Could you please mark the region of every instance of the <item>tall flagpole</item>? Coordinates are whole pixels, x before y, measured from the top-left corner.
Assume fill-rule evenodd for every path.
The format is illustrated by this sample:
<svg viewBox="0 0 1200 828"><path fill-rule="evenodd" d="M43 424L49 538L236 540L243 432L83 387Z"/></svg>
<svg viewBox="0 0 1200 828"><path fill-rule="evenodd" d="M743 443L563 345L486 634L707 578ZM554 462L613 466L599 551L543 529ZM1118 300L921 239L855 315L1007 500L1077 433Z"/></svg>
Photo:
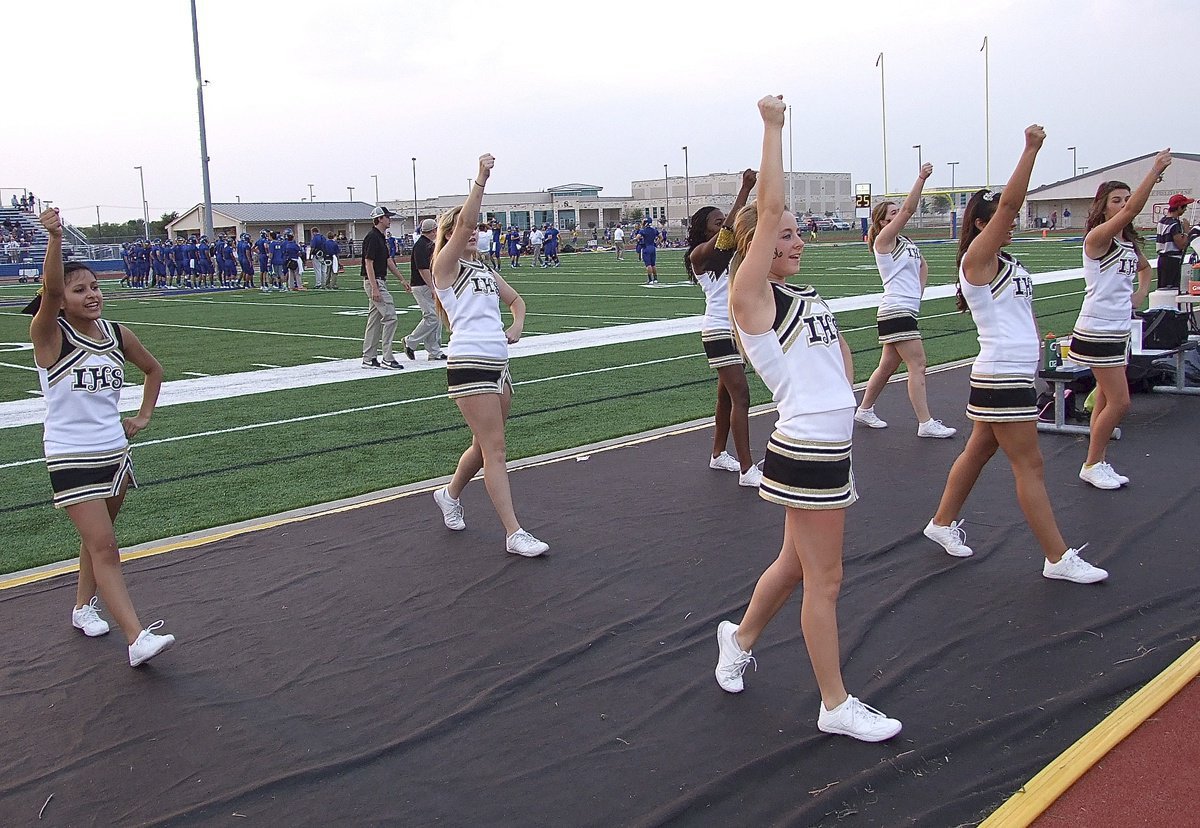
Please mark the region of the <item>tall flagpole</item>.
<svg viewBox="0 0 1200 828"><path fill-rule="evenodd" d="M991 184L990 173L990 89L989 66L989 50L988 37L985 35L981 49L985 57L985 186L990 188Z"/></svg>
<svg viewBox="0 0 1200 828"><path fill-rule="evenodd" d="M883 140L883 163L884 181L883 194L889 193L888 178L887 151L886 112L885 82L883 61L884 57L883 52L880 52L875 65L880 68L881 90L882 126Z"/></svg>

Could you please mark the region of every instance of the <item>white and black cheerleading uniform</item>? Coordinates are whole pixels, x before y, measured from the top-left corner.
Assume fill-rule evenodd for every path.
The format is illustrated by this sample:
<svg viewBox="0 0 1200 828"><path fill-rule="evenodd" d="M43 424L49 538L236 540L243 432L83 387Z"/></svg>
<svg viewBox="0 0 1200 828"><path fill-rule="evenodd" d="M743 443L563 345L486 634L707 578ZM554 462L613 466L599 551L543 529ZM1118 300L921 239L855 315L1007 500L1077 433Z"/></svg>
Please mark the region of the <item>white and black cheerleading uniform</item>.
<svg viewBox="0 0 1200 828"><path fill-rule="evenodd" d="M960 268L959 285L977 327L980 351L973 364L970 379L971 389L966 413L970 419L988 422L1012 422L1038 419L1034 379L1039 361L1039 336L1032 310L1033 286L1027 270L1015 259L1002 251L998 255L998 272L988 285L980 286L969 284Z"/></svg>
<svg viewBox="0 0 1200 828"><path fill-rule="evenodd" d="M744 361L735 341L729 315L729 271L727 267L723 272L717 275L710 271L698 275L698 280L705 294L706 308L702 324L702 340L709 366L715 369L735 365L744 365Z"/></svg>
<svg viewBox="0 0 1200 828"><path fill-rule="evenodd" d="M1114 238L1107 252L1099 259L1092 259L1083 253L1083 268L1086 289L1079 316L1073 330L1068 357L1077 363L1093 367L1122 367L1128 363L1127 346L1130 338L1133 285L1139 262L1137 250L1131 241Z"/></svg>
<svg viewBox="0 0 1200 828"><path fill-rule="evenodd" d="M508 346L500 313L499 287L492 271L480 262L460 259L458 277L450 289L436 288L438 298L447 315L451 332L447 350L447 380L450 399L480 394L501 394L505 385L512 386L508 366Z"/></svg>
<svg viewBox="0 0 1200 828"><path fill-rule="evenodd" d="M47 408L44 429L44 448L56 509L89 500L109 498L120 494L125 483L136 488L128 441L120 419L119 398L124 382L124 359L121 330L118 325L98 320L102 338L95 340L76 332L61 315L57 320L62 336L60 354L51 368L36 368Z"/></svg>
<svg viewBox="0 0 1200 828"><path fill-rule="evenodd" d="M922 257L917 245L904 235L898 235L893 252L885 254L874 252L875 260L883 282L884 294L877 312L877 326L880 345L921 338L917 318L922 295L920 276Z"/></svg>
<svg viewBox="0 0 1200 828"><path fill-rule="evenodd" d="M737 328L746 356L772 393L780 416L767 447L760 493L763 499L790 507L814 510L845 508L857 500L850 455L855 397L847 379L836 320L815 289L770 282L776 308L772 330L756 336Z"/></svg>

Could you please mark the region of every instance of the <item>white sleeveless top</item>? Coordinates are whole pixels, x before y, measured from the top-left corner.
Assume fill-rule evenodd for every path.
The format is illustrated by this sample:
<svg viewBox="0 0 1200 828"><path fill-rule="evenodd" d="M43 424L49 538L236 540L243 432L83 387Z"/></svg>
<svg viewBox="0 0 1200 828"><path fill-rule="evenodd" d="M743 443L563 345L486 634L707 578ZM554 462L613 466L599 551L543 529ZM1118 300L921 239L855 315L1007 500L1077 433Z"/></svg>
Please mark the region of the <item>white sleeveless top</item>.
<svg viewBox="0 0 1200 828"><path fill-rule="evenodd" d="M876 263L883 282L884 294L880 304L880 310L889 309L901 309L915 312L919 310L922 292L920 281L921 254L916 244L903 235L897 235L894 251L887 254L874 253Z"/></svg>
<svg viewBox="0 0 1200 828"><path fill-rule="evenodd" d="M508 359L508 346L500 313L499 289L494 275L490 269L480 262L461 259L459 263L459 273L451 289L436 288L437 296L446 313L451 332L446 351L451 358L471 356L504 359Z"/></svg>
<svg viewBox="0 0 1200 828"><path fill-rule="evenodd" d="M702 332L732 330L729 312L729 271L727 267L720 275L714 275L711 271L696 275L698 280L704 292L706 301L705 315L702 324Z"/></svg>
<svg viewBox="0 0 1200 828"><path fill-rule="evenodd" d="M1076 328L1080 330L1108 333L1120 333L1129 332L1131 328L1132 297L1139 259L1134 244L1123 239L1114 238L1107 252L1099 260L1089 258L1085 252L1083 256L1083 269L1086 288Z"/></svg>
<svg viewBox="0 0 1200 828"><path fill-rule="evenodd" d="M44 429L44 449L47 457L118 450L126 447L128 442L121 423L119 404L120 391L124 384L124 356L116 326L103 320L97 321L103 335L97 341L76 332L61 315L58 322L63 339L61 354L51 368L36 368L47 408Z"/></svg>
<svg viewBox="0 0 1200 828"><path fill-rule="evenodd" d="M1017 375L1033 377L1036 373L1040 354L1038 329L1032 311L1033 285L1027 270L1006 252L1001 251L998 256L999 263L998 272L988 285L978 286L969 283L959 268L959 284L978 331L980 350L971 373L989 375Z"/></svg>
<svg viewBox="0 0 1200 828"><path fill-rule="evenodd" d="M836 319L813 287L799 287L771 282L776 309L772 330L753 336L738 327L738 333L747 357L772 394L779 416L776 428L785 435L796 437L804 433L797 422L810 414L855 408L856 401L850 384L847 380Z"/></svg>

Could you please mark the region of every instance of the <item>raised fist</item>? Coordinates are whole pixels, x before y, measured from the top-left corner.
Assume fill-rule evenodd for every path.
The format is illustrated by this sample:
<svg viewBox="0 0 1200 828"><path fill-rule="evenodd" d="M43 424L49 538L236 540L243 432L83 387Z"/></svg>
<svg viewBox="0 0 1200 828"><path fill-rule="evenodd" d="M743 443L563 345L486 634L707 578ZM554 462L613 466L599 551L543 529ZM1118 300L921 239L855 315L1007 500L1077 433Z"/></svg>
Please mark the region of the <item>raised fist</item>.
<svg viewBox="0 0 1200 828"><path fill-rule="evenodd" d="M1026 143L1026 147L1036 150L1040 149L1046 137L1045 129L1040 125L1034 124L1026 128L1025 133Z"/></svg>
<svg viewBox="0 0 1200 828"><path fill-rule="evenodd" d="M931 175L933 171L933 165L927 162L921 165L919 172L919 176L922 181L927 180Z"/></svg>
<svg viewBox="0 0 1200 828"><path fill-rule="evenodd" d="M1166 148L1158 153L1155 158L1152 167L1153 171L1160 176L1173 161L1172 156L1170 152L1170 148Z"/></svg>
<svg viewBox="0 0 1200 828"><path fill-rule="evenodd" d="M756 185L757 179L757 172L752 169L746 169L742 174L742 187L747 190L751 189Z"/></svg>
<svg viewBox="0 0 1200 828"><path fill-rule="evenodd" d="M479 157L479 173L480 177L486 179L489 175L495 164L495 158L490 153L486 153Z"/></svg>
<svg viewBox="0 0 1200 828"><path fill-rule="evenodd" d="M60 238L63 234L63 229L58 210L58 208L44 210L40 215L40 221L42 225L51 237Z"/></svg>
<svg viewBox="0 0 1200 828"><path fill-rule="evenodd" d="M786 110L782 95L775 96L765 96L757 104L765 125L769 127L776 127L783 128Z"/></svg>

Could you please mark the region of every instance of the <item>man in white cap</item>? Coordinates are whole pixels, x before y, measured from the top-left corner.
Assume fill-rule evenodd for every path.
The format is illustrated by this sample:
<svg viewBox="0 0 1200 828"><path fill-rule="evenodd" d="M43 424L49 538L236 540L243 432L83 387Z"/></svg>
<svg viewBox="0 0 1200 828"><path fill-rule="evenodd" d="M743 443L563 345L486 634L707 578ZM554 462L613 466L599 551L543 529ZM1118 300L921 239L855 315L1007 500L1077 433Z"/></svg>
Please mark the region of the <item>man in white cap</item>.
<svg viewBox="0 0 1200 828"><path fill-rule="evenodd" d="M404 350L408 359L415 359L415 348L424 347L430 360L447 360L441 346L442 323L437 313L433 294L431 264L437 227L434 219L424 219L421 224L410 258L410 275L411 291L421 310L422 319L411 333L404 339Z"/></svg>
<svg viewBox="0 0 1200 828"><path fill-rule="evenodd" d="M376 206L372 212L373 227L364 238L362 250L362 271L365 291L370 303L363 345L363 367L393 369L404 368L393 356L393 342L397 319L394 301L387 287L387 273L389 269L402 283L408 289L389 252L385 234L389 227L394 213L382 206ZM376 358L381 351L382 360Z"/></svg>

